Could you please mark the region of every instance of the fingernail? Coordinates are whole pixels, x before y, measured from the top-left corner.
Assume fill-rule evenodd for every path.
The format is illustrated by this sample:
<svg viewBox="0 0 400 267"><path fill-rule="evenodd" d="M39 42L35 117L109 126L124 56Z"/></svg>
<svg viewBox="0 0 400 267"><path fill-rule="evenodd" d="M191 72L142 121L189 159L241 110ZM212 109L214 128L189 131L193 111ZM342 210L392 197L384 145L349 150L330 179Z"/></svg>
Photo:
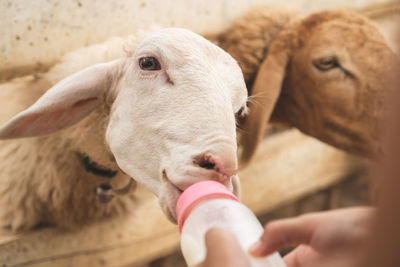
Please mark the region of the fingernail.
<svg viewBox="0 0 400 267"><path fill-rule="evenodd" d="M262 242L260 240L258 241L249 247L249 253L253 255L254 256L262 256L263 251L264 247Z"/></svg>

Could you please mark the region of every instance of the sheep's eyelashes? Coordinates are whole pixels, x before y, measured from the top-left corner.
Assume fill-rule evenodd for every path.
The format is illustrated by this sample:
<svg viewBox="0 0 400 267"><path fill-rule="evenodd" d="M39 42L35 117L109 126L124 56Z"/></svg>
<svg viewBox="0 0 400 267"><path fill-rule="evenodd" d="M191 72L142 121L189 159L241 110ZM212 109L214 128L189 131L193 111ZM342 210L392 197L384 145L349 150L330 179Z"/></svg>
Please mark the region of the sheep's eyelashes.
<svg viewBox="0 0 400 267"><path fill-rule="evenodd" d="M339 67L339 64L336 57L332 56L326 56L328 57L324 57L313 60L313 64L318 70L325 71L338 67Z"/></svg>
<svg viewBox="0 0 400 267"><path fill-rule="evenodd" d="M148 57L143 57L139 59L139 65L142 70L153 71L162 69L161 68L161 66L158 60L154 57L146 56Z"/></svg>

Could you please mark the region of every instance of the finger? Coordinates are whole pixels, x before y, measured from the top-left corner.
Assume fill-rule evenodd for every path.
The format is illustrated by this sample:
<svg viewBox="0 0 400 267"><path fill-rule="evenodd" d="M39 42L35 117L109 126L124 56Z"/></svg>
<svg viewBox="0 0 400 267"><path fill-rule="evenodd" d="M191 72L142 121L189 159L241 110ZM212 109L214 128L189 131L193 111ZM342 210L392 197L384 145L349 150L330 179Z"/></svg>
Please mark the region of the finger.
<svg viewBox="0 0 400 267"><path fill-rule="evenodd" d="M265 227L264 232L260 238L261 239L251 247L249 251L252 255L258 257L262 257L272 253L286 247L301 244L309 244L317 224L317 220L311 215L307 215L294 218L280 220L268 223Z"/></svg>
<svg viewBox="0 0 400 267"><path fill-rule="evenodd" d="M317 266L322 266L323 262L318 263L319 255L312 247L305 245L300 245L287 255L283 258L284 261L287 267L303 267L308 266L306 267ZM319 263L316 265L314 264Z"/></svg>
<svg viewBox="0 0 400 267"><path fill-rule="evenodd" d="M203 264L203 266L212 267L217 266L222 267L227 266L233 267L250 266L247 258L244 252L233 234L227 231L217 228L212 228L206 233L205 238L205 242L207 249L207 254L206 259Z"/></svg>

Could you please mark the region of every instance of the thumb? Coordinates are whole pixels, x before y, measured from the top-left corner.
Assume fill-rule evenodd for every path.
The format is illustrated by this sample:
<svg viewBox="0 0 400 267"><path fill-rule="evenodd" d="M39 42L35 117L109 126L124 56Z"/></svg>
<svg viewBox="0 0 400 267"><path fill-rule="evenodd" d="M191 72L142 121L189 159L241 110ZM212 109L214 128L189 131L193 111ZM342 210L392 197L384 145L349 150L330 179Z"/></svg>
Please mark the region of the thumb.
<svg viewBox="0 0 400 267"><path fill-rule="evenodd" d="M250 267L250 265L244 251L243 251L238 242L233 234L227 231L223 230L219 228L212 228L206 233L205 238L205 242L207 250L207 253L205 261L197 267L203 266L206 267L241 267L246 266Z"/></svg>
<svg viewBox="0 0 400 267"><path fill-rule="evenodd" d="M281 249L285 247L301 244L309 244L309 243L314 232L316 226L315 221L310 218L310 216L299 216L301 217L280 220L271 222L266 225L264 232L258 241L250 247L249 252L252 255L256 257L263 257Z"/></svg>

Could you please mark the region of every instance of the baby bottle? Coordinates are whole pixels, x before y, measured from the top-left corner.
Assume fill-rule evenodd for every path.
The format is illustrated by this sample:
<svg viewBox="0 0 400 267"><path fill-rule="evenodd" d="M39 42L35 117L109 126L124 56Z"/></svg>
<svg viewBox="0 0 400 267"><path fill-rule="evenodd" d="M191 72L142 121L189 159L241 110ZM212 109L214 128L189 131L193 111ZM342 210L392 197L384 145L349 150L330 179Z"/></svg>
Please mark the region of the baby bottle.
<svg viewBox="0 0 400 267"><path fill-rule="evenodd" d="M178 220L178 224L181 235L181 249L186 262L189 267L198 264L204 260L206 255L205 238L205 234L210 228L217 227L229 231L234 234L241 247L247 256L252 267L285 267L283 260L277 252L267 257L261 258L255 258L248 254L249 247L259 239L263 232L263 227L253 213L244 205L222 184L214 181L201 181L191 186L184 191L178 200L176 209Z"/></svg>

